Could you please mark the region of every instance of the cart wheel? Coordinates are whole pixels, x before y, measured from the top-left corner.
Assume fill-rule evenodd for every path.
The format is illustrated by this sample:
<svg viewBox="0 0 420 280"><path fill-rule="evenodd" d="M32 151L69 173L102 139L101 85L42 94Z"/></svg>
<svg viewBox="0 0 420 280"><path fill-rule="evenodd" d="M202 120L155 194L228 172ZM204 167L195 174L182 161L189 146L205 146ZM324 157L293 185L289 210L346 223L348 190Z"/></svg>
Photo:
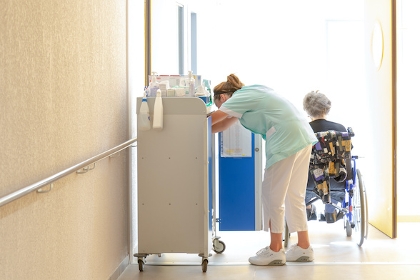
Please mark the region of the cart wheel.
<svg viewBox="0 0 420 280"><path fill-rule="evenodd" d="M206 259L205 258L202 262L202 271L205 272L207 271L208 260Z"/></svg>
<svg viewBox="0 0 420 280"><path fill-rule="evenodd" d="M213 241L213 248L214 252L217 252L215 253L220 254L224 252L226 247L225 243L222 241L216 239L214 240Z"/></svg>
<svg viewBox="0 0 420 280"><path fill-rule="evenodd" d="M349 221L347 220L345 225L346 233L347 237L351 237L352 233L352 229Z"/></svg>
<svg viewBox="0 0 420 280"><path fill-rule="evenodd" d="M139 270L141 273L144 269L144 264L143 260L139 258L138 261L139 266Z"/></svg>

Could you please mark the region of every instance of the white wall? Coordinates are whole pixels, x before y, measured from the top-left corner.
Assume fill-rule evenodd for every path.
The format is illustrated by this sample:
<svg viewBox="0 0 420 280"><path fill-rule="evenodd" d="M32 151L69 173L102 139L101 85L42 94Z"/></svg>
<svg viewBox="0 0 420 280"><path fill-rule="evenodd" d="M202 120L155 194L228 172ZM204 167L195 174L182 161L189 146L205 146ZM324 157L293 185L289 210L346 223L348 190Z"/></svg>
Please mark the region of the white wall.
<svg viewBox="0 0 420 280"><path fill-rule="evenodd" d="M184 6L185 14L186 16L187 14L186 0L177 1L173 0L153 0L151 4L151 19L152 23L151 28L151 51L152 61L151 70L160 74L179 74L178 67L179 63L178 56L178 7ZM185 19L185 27L188 25Z"/></svg>
<svg viewBox="0 0 420 280"><path fill-rule="evenodd" d="M417 129L415 126L417 117L416 113L420 99L420 90L418 86L419 74L418 67L420 64L420 41L419 37L420 31L420 19L417 14L420 10L420 2L416 0L398 0L397 5L397 77L398 81L397 86L397 119L398 123L397 152L398 156L397 161L397 200L399 221L420 221L420 209L417 205L418 181L416 174L416 170L417 162L420 157L420 150L413 145L413 138L409 135L414 133Z"/></svg>
<svg viewBox="0 0 420 280"><path fill-rule="evenodd" d="M301 108L301 101L304 94L313 89L326 90L331 88L331 81L327 75L327 21L338 20L361 20L363 13L362 1L310 1L306 0L290 1L241 1L230 0L226 1L218 1L212 12L203 16L200 34L208 37L205 44L201 45L205 57L199 66L209 73L214 84L223 81L229 73L236 73L246 84L260 83L269 85L286 95ZM339 94L334 92L324 92L330 96Z"/></svg>
<svg viewBox="0 0 420 280"><path fill-rule="evenodd" d="M341 113L349 107L360 107L364 100L363 61L362 56L363 32L361 22L363 18L363 1L302 0L296 1L274 1L265 0L257 2L248 0L206 1L185 0L181 1L168 1L157 0L153 2L152 34L152 52L153 70L161 74L169 74L176 73L178 63L177 56L177 5L185 5L185 22L187 26L190 12L196 12L198 24L198 73L212 80L213 86L225 79L228 74L235 73L247 84L260 83L269 85L288 97L301 109L301 101L304 95L311 90L318 89L329 95L334 104L330 117L348 126L358 126L358 122ZM186 68L190 69L188 56L189 44L188 25L185 31Z"/></svg>
<svg viewBox="0 0 420 280"><path fill-rule="evenodd" d="M333 105L328 119L353 127L357 135L364 135L364 121L356 112L364 110L366 102L364 83L363 24L363 1L330 1L326 0L312 1L307 0L289 1L274 1L265 0L257 2L248 0L242 1L219 1L208 7L209 13L198 14L201 39L199 68L200 72L211 78L213 85L225 80L228 74L235 72L245 84L257 83L269 85L290 99L301 110L303 95L312 90L319 90L329 96ZM364 154L363 137L354 137L355 153Z"/></svg>

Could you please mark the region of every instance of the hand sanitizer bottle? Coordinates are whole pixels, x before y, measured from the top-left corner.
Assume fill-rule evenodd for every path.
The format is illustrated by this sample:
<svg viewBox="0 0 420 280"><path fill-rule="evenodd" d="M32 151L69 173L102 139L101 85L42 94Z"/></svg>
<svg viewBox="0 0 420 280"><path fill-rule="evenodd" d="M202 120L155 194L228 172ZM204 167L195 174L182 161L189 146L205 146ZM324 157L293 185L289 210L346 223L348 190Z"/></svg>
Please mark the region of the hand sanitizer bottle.
<svg viewBox="0 0 420 280"><path fill-rule="evenodd" d="M139 130L143 131L150 130L151 126L150 121L149 109L146 96L146 92L145 91L143 97L142 102L140 107L139 116L139 122L138 126Z"/></svg>

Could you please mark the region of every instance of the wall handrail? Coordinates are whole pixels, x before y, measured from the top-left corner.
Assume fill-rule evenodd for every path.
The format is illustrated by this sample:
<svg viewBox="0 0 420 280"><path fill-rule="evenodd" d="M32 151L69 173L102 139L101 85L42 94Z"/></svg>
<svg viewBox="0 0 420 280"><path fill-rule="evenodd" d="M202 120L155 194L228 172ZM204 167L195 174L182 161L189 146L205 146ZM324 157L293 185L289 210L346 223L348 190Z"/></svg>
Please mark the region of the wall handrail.
<svg viewBox="0 0 420 280"><path fill-rule="evenodd" d="M115 147L75 165L53 175L47 178L28 186L11 193L5 196L0 198L0 207L1 207L13 201L30 193L39 189L56 181L61 178L66 176L80 169L90 165L99 161L107 157L117 153L129 147L133 143L137 141L137 138L133 138Z"/></svg>

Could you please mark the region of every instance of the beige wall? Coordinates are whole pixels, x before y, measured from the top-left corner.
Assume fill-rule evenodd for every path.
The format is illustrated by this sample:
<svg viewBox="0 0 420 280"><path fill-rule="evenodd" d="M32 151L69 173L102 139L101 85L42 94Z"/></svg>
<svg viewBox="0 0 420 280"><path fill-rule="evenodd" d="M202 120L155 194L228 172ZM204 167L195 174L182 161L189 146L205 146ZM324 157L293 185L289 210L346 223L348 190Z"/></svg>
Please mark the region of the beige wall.
<svg viewBox="0 0 420 280"><path fill-rule="evenodd" d="M74 0L70 1L48 0L5 0L0 3L0 197L43 179L122 143L129 139L126 48L126 0ZM56 182L52 190L45 194L32 193L0 208L0 279L108 279L128 255L129 247L128 150L116 157L104 159L96 164L96 168L85 174L72 174Z"/></svg>

